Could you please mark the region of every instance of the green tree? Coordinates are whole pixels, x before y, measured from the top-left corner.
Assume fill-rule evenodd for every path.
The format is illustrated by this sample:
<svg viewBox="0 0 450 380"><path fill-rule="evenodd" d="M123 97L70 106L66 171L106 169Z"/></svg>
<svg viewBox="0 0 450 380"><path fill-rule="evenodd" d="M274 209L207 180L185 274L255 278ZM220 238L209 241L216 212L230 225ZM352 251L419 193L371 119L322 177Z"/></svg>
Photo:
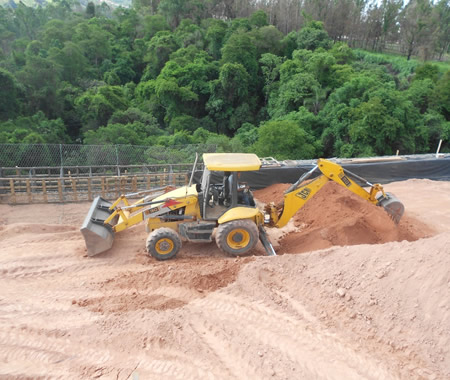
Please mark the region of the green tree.
<svg viewBox="0 0 450 380"><path fill-rule="evenodd" d="M280 55L282 51L283 47L281 41L283 39L283 35L278 29L271 25L269 26L265 26L254 30L249 34L252 36L256 49L257 57L259 57L265 53L272 53L276 55Z"/></svg>
<svg viewBox="0 0 450 380"><path fill-rule="evenodd" d="M203 2L194 0L162 0L159 4L158 8L161 13L166 19L169 24L174 28L178 26L183 18L191 18L197 21L201 18L205 5Z"/></svg>
<svg viewBox="0 0 450 380"><path fill-rule="evenodd" d="M267 14L262 10L258 10L251 15L250 20L250 25L251 25L257 28L260 28L268 25L268 21Z"/></svg>
<svg viewBox="0 0 450 380"><path fill-rule="evenodd" d="M244 67L250 76L252 81L256 81L258 65L256 48L250 36L245 33L236 33L229 38L222 49L222 59L223 63L239 63Z"/></svg>
<svg viewBox="0 0 450 380"><path fill-rule="evenodd" d="M31 52L33 49L27 49L27 62L23 69L17 73L17 77L20 82L24 84L26 95L25 107L29 113L35 113L40 110L44 112L47 117L54 118L59 114L61 103L57 96L57 93L61 77L62 67L51 60L41 56L41 50L37 51L34 57ZM40 46L37 44L33 44L34 47Z"/></svg>
<svg viewBox="0 0 450 380"><path fill-rule="evenodd" d="M413 80L418 80L429 79L436 83L438 79L439 75L439 66L428 63L424 63L416 68L415 73Z"/></svg>
<svg viewBox="0 0 450 380"><path fill-rule="evenodd" d="M258 132L258 139L255 145L255 151L260 157L271 156L281 160L288 159L311 159L316 157L316 148L314 142L314 138L294 122L295 121L269 121L259 127Z"/></svg>
<svg viewBox="0 0 450 380"><path fill-rule="evenodd" d="M200 49L203 49L205 43L204 36L204 31L200 27L193 23L193 21L189 19L183 19L175 31L175 37L178 42L178 45L182 47L186 47L190 45L193 45Z"/></svg>
<svg viewBox="0 0 450 380"><path fill-rule="evenodd" d="M424 125L427 131L430 149L433 151L437 148L441 139L442 139L441 148L440 152L450 152L450 122L445 120L444 116L433 110L429 112L424 114L423 119Z"/></svg>
<svg viewBox="0 0 450 380"><path fill-rule="evenodd" d="M0 120L6 120L13 117L18 114L20 109L20 105L18 97L18 85L16 80L11 73L6 70L0 68Z"/></svg>
<svg viewBox="0 0 450 380"><path fill-rule="evenodd" d="M87 5L86 8L86 16L87 18L91 18L95 17L96 12L95 8L95 4L94 3L90 1Z"/></svg>
<svg viewBox="0 0 450 380"><path fill-rule="evenodd" d="M227 30L227 24L222 20L210 19L212 20L208 20L209 25L208 26L205 37L208 43L208 50L212 56L216 59L220 59L221 55L221 49L222 49Z"/></svg>
<svg viewBox="0 0 450 380"><path fill-rule="evenodd" d="M332 42L327 33L324 29L322 23L318 21L311 21L298 32L297 39L297 47L300 49L314 50L321 47L321 48L328 49L332 47Z"/></svg>
<svg viewBox="0 0 450 380"><path fill-rule="evenodd" d="M163 31L170 31L170 27L163 16L158 14L148 15L144 17L144 36L145 40L151 40L158 32Z"/></svg>
<svg viewBox="0 0 450 380"><path fill-rule="evenodd" d="M439 82L436 84L434 93L432 97L431 103L432 107L440 112L445 117L447 121L450 121L450 70L447 70Z"/></svg>
<svg viewBox="0 0 450 380"><path fill-rule="evenodd" d="M429 48L430 36L435 26L433 23L431 15L432 9L431 4L429 0L412 0L403 8L400 19L400 27L402 31L401 36L403 45L407 55L407 60L409 60L413 54L418 52L419 47L424 47L427 51ZM425 54L425 59L429 57L430 52Z"/></svg>
<svg viewBox="0 0 450 380"><path fill-rule="evenodd" d="M241 143L243 147L250 147L255 144L258 139L258 128L253 125L250 123L243 123L242 125L237 131L234 137L236 139L238 139Z"/></svg>
<svg viewBox="0 0 450 380"><path fill-rule="evenodd" d="M62 79L69 82L73 84L77 81L77 79L84 76L85 71L88 62L84 56L82 51L78 45L70 41L64 42L64 47L61 49L55 47L50 49L49 54L49 59L59 66L61 69L61 75Z"/></svg>
<svg viewBox="0 0 450 380"><path fill-rule="evenodd" d="M82 50L85 56L89 61L92 64L97 67L100 66L104 59L111 59L112 50L110 41L113 40L113 35L109 32L101 28L98 24L98 19L94 18L89 21L78 24L75 28L75 34L73 40Z"/></svg>
<svg viewBox="0 0 450 380"><path fill-rule="evenodd" d="M368 101L362 103L350 111L350 117L352 122L349 128L349 133L350 141L355 147L354 153L359 154L370 152L377 155L394 154L397 149L404 154L422 152L428 148L428 136L425 129L423 128L418 110L414 108L413 104L404 98L400 92L387 88L381 88L376 91L370 93Z"/></svg>
<svg viewBox="0 0 450 380"><path fill-rule="evenodd" d="M63 21L58 19L48 20L39 34L40 39L45 47L48 49L52 47L58 47L62 46L65 42L70 40L73 32L72 28L69 23Z"/></svg>
<svg viewBox="0 0 450 380"><path fill-rule="evenodd" d="M157 33L151 40L148 45L147 53L144 59L148 64L146 71L147 72L144 76L144 80L155 79L159 74L161 70L169 59L170 54L178 49L179 46L176 41L175 36L170 32L166 31L162 31Z"/></svg>
<svg viewBox="0 0 450 380"><path fill-rule="evenodd" d="M1 144L2 143L65 143L70 141L63 121L60 119L51 120L47 119L43 112L39 112L34 115L25 117L20 117L0 123L0 131L2 131L0 139Z"/></svg>
<svg viewBox="0 0 450 380"><path fill-rule="evenodd" d="M87 91L75 100L75 105L78 113L83 123L83 130L86 131L93 129L94 130L102 126L106 126L107 122L114 112L127 109L127 102L124 96L122 88L115 86L101 86L103 87L94 88Z"/></svg>
<svg viewBox="0 0 450 380"><path fill-rule="evenodd" d="M409 89L405 93L406 96L421 113L424 113L428 110L430 101L432 99L435 86L431 79L425 79L423 80L414 80L411 85Z"/></svg>
<svg viewBox="0 0 450 380"><path fill-rule="evenodd" d="M450 43L450 3L446 0L440 0L433 9L433 19L436 24L435 37L436 35L435 44L435 49L439 56L439 60L442 60L444 54L449 51Z"/></svg>
<svg viewBox="0 0 450 380"><path fill-rule="evenodd" d="M222 86L223 91L226 98L231 104L236 106L240 103L247 97L248 93L248 88L249 76L243 65L239 64L227 63L222 66L220 70L219 79Z"/></svg>
<svg viewBox="0 0 450 380"><path fill-rule="evenodd" d="M280 117L290 112L298 110L302 106L303 106L308 99L315 97L315 92L317 88L320 88L320 85L314 77L314 76L308 73L301 73L293 75L289 80L281 83L277 96L270 99L269 102L269 114L273 117Z"/></svg>
<svg viewBox="0 0 450 380"><path fill-rule="evenodd" d="M262 55L259 61L261 70L263 75L264 81L265 102L266 104L270 93L276 91L278 87L278 83L280 76L280 67L283 62L284 58L269 53L267 53Z"/></svg>
<svg viewBox="0 0 450 380"><path fill-rule="evenodd" d="M334 57L336 61L336 63L341 64L345 64L353 62L355 59L355 55L353 51L346 43L338 42L333 45L333 46L330 51L330 52Z"/></svg>
<svg viewBox="0 0 450 380"><path fill-rule="evenodd" d="M96 130L88 130L84 135L84 144L108 144L141 145L153 145L157 137L164 133L154 125L147 125L137 121L125 124L109 124Z"/></svg>

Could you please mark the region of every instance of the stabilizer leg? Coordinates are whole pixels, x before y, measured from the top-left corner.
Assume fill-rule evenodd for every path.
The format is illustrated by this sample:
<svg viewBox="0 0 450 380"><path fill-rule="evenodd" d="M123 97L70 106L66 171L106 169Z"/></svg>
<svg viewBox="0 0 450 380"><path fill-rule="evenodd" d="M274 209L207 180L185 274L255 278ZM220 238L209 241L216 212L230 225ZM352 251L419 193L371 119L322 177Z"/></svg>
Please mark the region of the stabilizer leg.
<svg viewBox="0 0 450 380"><path fill-rule="evenodd" d="M259 236L260 240L263 245L265 249L267 254L270 256L276 256L276 253L271 243L263 226L261 224L259 227Z"/></svg>

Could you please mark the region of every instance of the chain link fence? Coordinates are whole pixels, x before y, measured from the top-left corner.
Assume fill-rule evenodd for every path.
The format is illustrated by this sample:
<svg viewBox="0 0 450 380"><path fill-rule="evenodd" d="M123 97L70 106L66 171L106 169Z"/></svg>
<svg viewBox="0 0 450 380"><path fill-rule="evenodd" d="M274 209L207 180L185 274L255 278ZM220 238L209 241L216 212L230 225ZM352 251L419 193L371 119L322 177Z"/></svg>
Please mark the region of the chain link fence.
<svg viewBox="0 0 450 380"><path fill-rule="evenodd" d="M37 144L0 144L0 177L23 176L35 176L42 175L53 176L58 175L62 177L66 175L103 175L107 174L118 175L124 172L154 172L158 166L185 164L192 164L195 158L195 154L212 153L217 151L217 145L203 144L187 145L166 147L160 146L103 145ZM150 170L149 166L154 166Z"/></svg>

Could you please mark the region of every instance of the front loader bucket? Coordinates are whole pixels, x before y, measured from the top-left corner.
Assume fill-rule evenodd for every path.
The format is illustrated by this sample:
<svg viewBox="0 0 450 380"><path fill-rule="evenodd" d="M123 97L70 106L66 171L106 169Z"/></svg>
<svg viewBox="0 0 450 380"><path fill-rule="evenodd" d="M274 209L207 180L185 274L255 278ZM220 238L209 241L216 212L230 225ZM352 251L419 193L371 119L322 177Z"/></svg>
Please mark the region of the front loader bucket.
<svg viewBox="0 0 450 380"><path fill-rule="evenodd" d="M96 197L93 202L85 219L80 230L85 240L88 255L93 256L107 250L112 247L114 238L114 232L110 224L106 224L102 223L109 217L112 212L108 208L113 204L100 197ZM118 220L113 220L112 223L115 224Z"/></svg>
<svg viewBox="0 0 450 380"><path fill-rule="evenodd" d="M398 224L404 212L404 206L394 195L390 193L386 193L386 197L382 195L376 199L378 199L377 205L383 207L393 220L394 222Z"/></svg>

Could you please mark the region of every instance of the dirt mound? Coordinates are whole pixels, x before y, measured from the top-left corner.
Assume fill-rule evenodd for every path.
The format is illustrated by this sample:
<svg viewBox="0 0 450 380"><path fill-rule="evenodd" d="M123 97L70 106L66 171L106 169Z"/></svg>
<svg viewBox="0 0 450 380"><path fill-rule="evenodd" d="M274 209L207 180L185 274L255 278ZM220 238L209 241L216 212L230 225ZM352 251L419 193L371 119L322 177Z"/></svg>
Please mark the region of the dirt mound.
<svg viewBox="0 0 450 380"><path fill-rule="evenodd" d="M100 313L123 312L146 309L161 310L174 309L184 306L188 301L205 296L210 293L226 286L235 281L241 267L254 259L250 257L231 260L225 259L218 259L212 262L208 259L198 259L192 258L179 260L175 263L159 262L152 260L150 269L144 271L123 273L113 278L92 284L100 289L106 296L73 300L72 303ZM161 288L165 290L161 293L155 291ZM151 259L147 258L147 266Z"/></svg>
<svg viewBox="0 0 450 380"><path fill-rule="evenodd" d="M413 242L393 242L380 245L362 245L342 248L334 247L327 250L299 255L280 255L275 262L261 257L256 258L241 271L235 284L237 289L245 287L248 293L265 303L272 303L279 312L298 316L296 319L307 324L306 330L313 333L307 344L311 343L317 339L326 353L328 345L337 355L336 362L345 361L349 366L356 358L354 354L358 352L360 363L364 363L365 354L371 352L372 360L377 359L381 365L378 370L387 370L396 378L450 378L450 333L448 321L450 317L450 275L448 269L450 265L450 234L443 233L433 237ZM345 343L333 338L344 333L348 341L355 343L353 356L345 352ZM375 376L374 368L370 369L368 361L364 365L369 373L358 378L390 378L386 373ZM331 357L322 368L330 368ZM350 378L345 376L330 375L330 378Z"/></svg>
<svg viewBox="0 0 450 380"><path fill-rule="evenodd" d="M383 209L372 204L352 193L334 182L329 182L297 212L293 219L297 231L289 233L280 240L278 253L299 253L337 246L364 244L379 244L394 241L413 241L433 235L434 231L423 223L405 215L397 226ZM286 184L277 184L255 192L255 198L262 202L274 201L276 203L282 201L284 191L290 185Z"/></svg>
<svg viewBox="0 0 450 380"><path fill-rule="evenodd" d="M277 204L283 201L284 192L291 184L274 184L263 189L253 191L254 198L263 203L268 203L273 202Z"/></svg>

